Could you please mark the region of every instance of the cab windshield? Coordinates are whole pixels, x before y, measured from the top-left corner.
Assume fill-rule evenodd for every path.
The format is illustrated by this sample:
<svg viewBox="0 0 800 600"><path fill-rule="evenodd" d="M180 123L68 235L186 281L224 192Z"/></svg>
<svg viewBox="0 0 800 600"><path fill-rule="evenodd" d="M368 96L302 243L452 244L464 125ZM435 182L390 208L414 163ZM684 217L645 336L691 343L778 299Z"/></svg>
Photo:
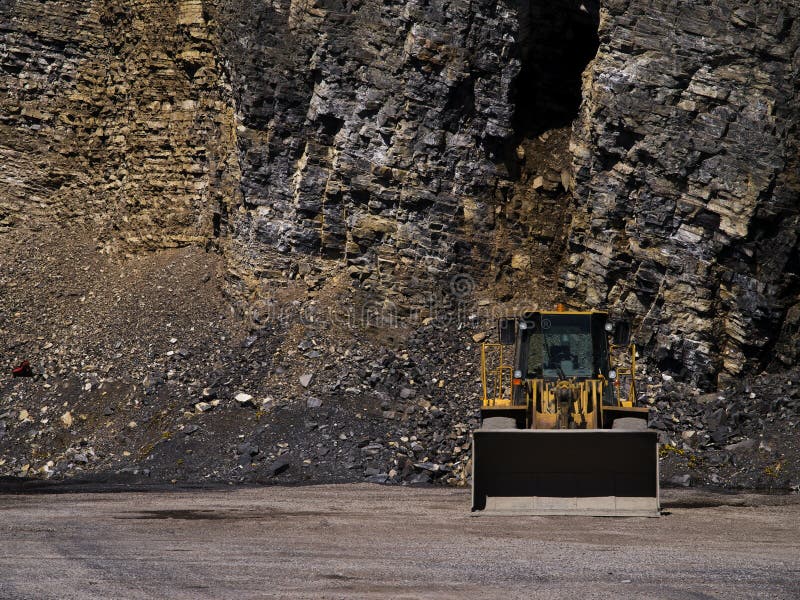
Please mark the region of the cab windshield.
<svg viewBox="0 0 800 600"><path fill-rule="evenodd" d="M590 315L550 314L542 314L528 324L532 330L529 336L528 347L527 369L529 378L561 378L584 377L589 378L593 376L593 349L591 331Z"/></svg>

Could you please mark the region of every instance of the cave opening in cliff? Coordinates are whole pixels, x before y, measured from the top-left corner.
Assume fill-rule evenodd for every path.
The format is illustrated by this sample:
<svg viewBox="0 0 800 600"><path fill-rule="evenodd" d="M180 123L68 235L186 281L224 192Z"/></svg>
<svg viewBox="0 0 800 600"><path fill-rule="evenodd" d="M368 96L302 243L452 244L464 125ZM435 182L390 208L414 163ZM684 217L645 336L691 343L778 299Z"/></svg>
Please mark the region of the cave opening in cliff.
<svg viewBox="0 0 800 600"><path fill-rule="evenodd" d="M522 68L517 80L515 103L515 130L522 138L531 138L550 130L568 126L577 116L581 101L582 73L596 54L599 46L599 0L528 0L521 8Z"/></svg>
<svg viewBox="0 0 800 600"><path fill-rule="evenodd" d="M513 136L505 140L503 167L511 183L500 195L502 204L501 213L508 224L501 245L526 258L518 263L545 278L540 280L543 290L559 289L570 224L573 180L570 146L572 124L578 115L582 99L583 73L599 49L599 0L515 0L519 20L518 57L521 63L511 98L514 107ZM514 291L513 278L506 279L505 271L498 275L498 285L506 285ZM507 274L515 271L510 257Z"/></svg>

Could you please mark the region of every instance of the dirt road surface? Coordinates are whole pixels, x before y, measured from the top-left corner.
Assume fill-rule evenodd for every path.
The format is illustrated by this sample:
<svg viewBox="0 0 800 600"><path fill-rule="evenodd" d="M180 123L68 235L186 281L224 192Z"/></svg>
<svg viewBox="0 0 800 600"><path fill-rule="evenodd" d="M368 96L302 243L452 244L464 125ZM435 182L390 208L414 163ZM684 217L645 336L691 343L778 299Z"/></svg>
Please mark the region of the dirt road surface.
<svg viewBox="0 0 800 600"><path fill-rule="evenodd" d="M723 495L689 491L667 491L662 499L667 515L657 519L470 516L468 490L433 488L403 488L363 484L296 487L237 488L228 490L0 495L0 599L86 599L415 598L660 598L665 599L800 598L800 496Z"/></svg>

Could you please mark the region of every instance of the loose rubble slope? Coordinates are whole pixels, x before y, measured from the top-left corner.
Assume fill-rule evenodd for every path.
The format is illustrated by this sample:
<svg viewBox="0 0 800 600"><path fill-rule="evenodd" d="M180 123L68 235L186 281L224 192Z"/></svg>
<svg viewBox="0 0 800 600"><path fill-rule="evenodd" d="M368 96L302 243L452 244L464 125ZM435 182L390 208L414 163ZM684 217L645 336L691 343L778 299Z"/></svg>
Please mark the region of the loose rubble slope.
<svg viewBox="0 0 800 600"><path fill-rule="evenodd" d="M469 431L476 425L477 349L467 330L459 326L448 334L432 321L413 333L396 330L392 341L383 326L315 317L300 305L260 325L247 325L221 294L220 255L191 247L112 259L97 250L95 241L83 231L31 231L18 238L11 233L0 236L5 264L2 274L2 394L0 398L0 472L8 476L55 478L87 475L161 481L259 481L280 473L282 481L390 480L463 482L469 459ZM11 369L25 358L32 363L35 377L11 379Z"/></svg>
<svg viewBox="0 0 800 600"><path fill-rule="evenodd" d="M295 300L257 324L237 313L223 292L220 255L194 246L120 257L104 254L89 231L64 229L59 231L8 231L0 236L4 268L0 274L2 328L0 332L0 471L7 486L26 480L163 483L374 481L396 483L442 482L455 485L467 484L470 470L470 431L476 426L479 403L479 346L475 341L494 334L491 319L480 315L481 301L468 297L412 330L403 330L377 313L357 319L349 308L358 301L352 295L343 307L335 276L314 300ZM645 376L641 393L652 402L651 426L661 431L662 479L668 485L696 484L735 488L790 489L800 484L800 449L793 433L800 418L800 372L758 376L751 383L710 395L657 374ZM11 379L11 369L24 359L31 361L35 377Z"/></svg>

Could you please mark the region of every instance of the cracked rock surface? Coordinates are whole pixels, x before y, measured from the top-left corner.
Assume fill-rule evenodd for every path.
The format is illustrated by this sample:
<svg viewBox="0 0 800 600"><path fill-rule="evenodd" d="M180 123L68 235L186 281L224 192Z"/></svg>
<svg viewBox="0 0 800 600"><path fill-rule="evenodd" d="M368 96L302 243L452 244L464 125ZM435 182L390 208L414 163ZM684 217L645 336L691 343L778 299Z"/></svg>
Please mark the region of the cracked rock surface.
<svg viewBox="0 0 800 600"><path fill-rule="evenodd" d="M94 223L108 252L211 243L224 251L228 285L258 313L300 271L301 294L335 271L405 316L429 304L429 289L466 272L497 301L545 305L564 296L579 307L608 307L633 317L641 343L656 366L708 389L766 366L785 367L797 359L798 283L797 79L800 21L796 4L779 0L746 3L717 0L699 6L638 0L595 2L433 2L188 0L166 5L142 0L41 3L22 0L0 4L2 81L0 219L6 225L76 218Z"/></svg>
<svg viewBox="0 0 800 600"><path fill-rule="evenodd" d="M797 121L800 32L797 4L786 2L745 3L722 0L700 5L630 1L605 3L600 31L601 47L585 78L585 99L572 135L577 208L570 232L569 268L561 278L577 303L608 304L638 317L640 341L652 349L658 365L707 386L730 380L765 364L789 366L797 359L797 346L785 340L796 328L799 277L798 234L800 230Z"/></svg>

